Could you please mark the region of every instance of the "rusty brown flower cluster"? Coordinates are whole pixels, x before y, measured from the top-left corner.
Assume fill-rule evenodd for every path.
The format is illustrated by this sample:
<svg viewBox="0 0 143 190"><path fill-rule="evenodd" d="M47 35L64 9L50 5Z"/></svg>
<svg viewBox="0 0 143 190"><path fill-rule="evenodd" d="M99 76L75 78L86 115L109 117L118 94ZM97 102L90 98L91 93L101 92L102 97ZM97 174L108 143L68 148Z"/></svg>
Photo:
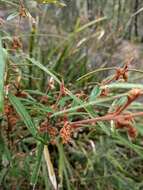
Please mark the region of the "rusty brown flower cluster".
<svg viewBox="0 0 143 190"><path fill-rule="evenodd" d="M70 123L68 121L66 122L65 123L63 127L60 131L60 135L62 139L62 141L64 144L68 143L71 139L71 134L72 136L73 129Z"/></svg>
<svg viewBox="0 0 143 190"><path fill-rule="evenodd" d="M124 68L116 68L116 71L112 78L107 80L103 80L101 84L101 87L103 84L103 86L108 84L114 81L119 81L117 80L123 79L126 83L128 79L128 77L129 65L133 62L133 58L131 58L133 57L129 58L123 67ZM109 89L105 87L106 88L103 88L100 95L101 97L103 96L107 96L109 92Z"/></svg>
<svg viewBox="0 0 143 190"><path fill-rule="evenodd" d="M24 19L27 15L26 10L24 4L22 0L20 0L19 12L20 20L23 16Z"/></svg>
<svg viewBox="0 0 143 190"><path fill-rule="evenodd" d="M129 137L133 139L135 139L137 136L137 130L133 125L133 119L131 118L127 119L129 118L121 118L123 119L118 119L115 121L115 125L117 129L125 129L127 132Z"/></svg>
<svg viewBox="0 0 143 190"><path fill-rule="evenodd" d="M71 139L72 134L73 130L72 123L71 125L66 116L59 118L59 122L57 125L55 122L55 125L50 123L50 114L51 116L50 112L47 116L47 118L40 124L39 131L41 133L48 133L50 137L50 141L52 144L56 144L56 138L59 134L62 140L63 145L64 144L68 143Z"/></svg>
<svg viewBox="0 0 143 190"><path fill-rule="evenodd" d="M4 112L6 116L9 127L10 125L11 127L16 125L16 124L19 119L18 115L16 114L13 108L10 104L7 103L4 108Z"/></svg>
<svg viewBox="0 0 143 190"><path fill-rule="evenodd" d="M22 46L22 42L20 38L16 36L14 36L12 42L12 50L15 50L22 49L23 45Z"/></svg>
<svg viewBox="0 0 143 190"><path fill-rule="evenodd" d="M50 135L50 139L52 144L55 144L55 137L57 136L58 132L58 130L54 127L51 126L51 123L50 125L48 119L45 119L40 125L39 132L42 133L48 133Z"/></svg>
<svg viewBox="0 0 143 190"><path fill-rule="evenodd" d="M115 123L116 128L123 128L127 129L128 135L132 138L134 138L132 139L136 138L137 134L137 130L138 129L134 128L134 121L133 117L128 117L130 118L126 118L118 119L116 120ZM121 107L117 109L116 114L118 115L122 113L120 112L122 112L135 100L141 95L143 94L143 91L140 89L131 89L133 90L129 91L127 98L128 98L127 102Z"/></svg>

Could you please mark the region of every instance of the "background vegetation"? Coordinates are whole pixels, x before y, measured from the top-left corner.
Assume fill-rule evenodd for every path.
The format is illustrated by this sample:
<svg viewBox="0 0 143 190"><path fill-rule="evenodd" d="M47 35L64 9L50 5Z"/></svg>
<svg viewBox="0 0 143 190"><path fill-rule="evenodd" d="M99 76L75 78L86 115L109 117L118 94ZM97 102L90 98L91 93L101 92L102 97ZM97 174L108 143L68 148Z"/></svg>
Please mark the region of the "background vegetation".
<svg viewBox="0 0 143 190"><path fill-rule="evenodd" d="M0 156L0 189L21 190L33 189L38 190L50 190L54 189L63 190L78 190L82 189L89 190L143 190L143 150L142 146L143 128L143 110L142 99L143 91L142 51L143 35L142 31L143 9L143 0L69 0L61 1L55 0L0 0Z"/></svg>

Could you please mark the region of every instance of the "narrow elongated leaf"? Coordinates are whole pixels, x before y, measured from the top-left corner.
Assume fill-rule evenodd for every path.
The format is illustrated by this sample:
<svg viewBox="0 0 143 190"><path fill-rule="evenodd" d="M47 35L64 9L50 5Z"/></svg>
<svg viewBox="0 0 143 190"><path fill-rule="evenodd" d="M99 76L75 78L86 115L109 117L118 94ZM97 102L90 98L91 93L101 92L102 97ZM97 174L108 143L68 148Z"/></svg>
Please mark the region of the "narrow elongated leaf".
<svg viewBox="0 0 143 190"><path fill-rule="evenodd" d="M5 20L9 21L13 19L18 16L19 16L19 12L15 12L11 14L7 17L7 19Z"/></svg>
<svg viewBox="0 0 143 190"><path fill-rule="evenodd" d="M42 159L42 155L44 147L44 146L41 142L39 145L38 143L37 150L37 157L36 162L32 175L31 180L31 184L33 185L33 189L34 188L37 182L40 168L41 166Z"/></svg>
<svg viewBox="0 0 143 190"><path fill-rule="evenodd" d="M9 0L2 0L0 1L6 3L15 7L18 7L18 4Z"/></svg>
<svg viewBox="0 0 143 190"><path fill-rule="evenodd" d="M2 46L1 37L0 39L0 115L3 111L4 103L4 79L5 65L5 60L4 51Z"/></svg>
<svg viewBox="0 0 143 190"><path fill-rule="evenodd" d="M61 2L58 0L36 0L39 2L37 3L50 4L48 3L52 4L50 3L61 6L62 7L66 6L66 4Z"/></svg>
<svg viewBox="0 0 143 190"><path fill-rule="evenodd" d="M40 68L40 69L44 71L50 76L59 84L61 84L60 80L48 69L43 65L39 62L32 58L27 58L28 60L36 66Z"/></svg>
<svg viewBox="0 0 143 190"><path fill-rule="evenodd" d="M125 146L128 147L134 151L142 158L143 158L143 152L142 147L138 146L139 145L133 144L133 143L118 135L115 136L116 139L114 141L117 143Z"/></svg>
<svg viewBox="0 0 143 190"><path fill-rule="evenodd" d="M35 137L36 137L37 133L37 131L35 127L33 121L32 123L32 119L22 103L21 103L19 99L11 94L8 95L8 96L11 103L16 110L19 115L27 127L30 133Z"/></svg>
<svg viewBox="0 0 143 190"><path fill-rule="evenodd" d="M45 167L46 162L44 162L46 161L42 159L42 168L43 174L45 185L45 190L51 190L51 185L48 175L47 167Z"/></svg>
<svg viewBox="0 0 143 190"><path fill-rule="evenodd" d="M78 78L77 81L81 81L89 79L91 77L97 73L100 72L111 70L115 70L117 68L115 67L109 67L105 68L99 68L95 70L91 71L88 73L87 73L84 75Z"/></svg>
<svg viewBox="0 0 143 190"><path fill-rule="evenodd" d="M143 85L141 84L130 83L122 82L117 82L119 83L114 83L107 85L103 87L100 88L105 88L106 87L110 89L113 89L111 88L116 89L129 89L136 88L143 89Z"/></svg>
<svg viewBox="0 0 143 190"><path fill-rule="evenodd" d="M69 178L68 173L70 173L70 167L67 159L66 158L65 153L63 147L63 145L59 143L58 142L59 157L59 172L60 182L60 186L63 186L63 180L65 176L65 180L67 185L67 190L71 190L71 187Z"/></svg>
<svg viewBox="0 0 143 190"><path fill-rule="evenodd" d="M64 156L63 147L59 142L58 144L59 158L59 172L60 182L62 186L63 180L63 173L65 168L64 161Z"/></svg>
<svg viewBox="0 0 143 190"><path fill-rule="evenodd" d="M99 87L100 86L96 86L92 89L89 99L89 101L94 101L98 95L99 95L101 91Z"/></svg>
<svg viewBox="0 0 143 190"><path fill-rule="evenodd" d="M124 93L125 94L122 94L115 96L107 98L103 98L105 99L101 98L97 99L97 100L86 103L84 103L78 106L72 107L68 109L64 110L54 113L51 117L64 114L65 113L76 111L78 109L82 108L86 108L92 105L98 105L98 104L114 100L121 97L128 95Z"/></svg>
<svg viewBox="0 0 143 190"><path fill-rule="evenodd" d="M109 111L108 112L110 113L114 111L116 111L114 110L118 108L116 107L120 107L124 105L127 101L127 97L122 97L118 99L117 99L114 101L113 102L109 108Z"/></svg>
<svg viewBox="0 0 143 190"><path fill-rule="evenodd" d="M107 17L103 17L98 19L97 19L90 22L82 26L76 30L76 33L78 33L93 25L95 25L95 24L105 20L107 19Z"/></svg>
<svg viewBox="0 0 143 190"><path fill-rule="evenodd" d="M44 148L44 155L47 166L48 171L49 175L49 178L55 190L57 190L57 182L54 170L53 165L51 161L50 155L49 152L47 145L45 145Z"/></svg>

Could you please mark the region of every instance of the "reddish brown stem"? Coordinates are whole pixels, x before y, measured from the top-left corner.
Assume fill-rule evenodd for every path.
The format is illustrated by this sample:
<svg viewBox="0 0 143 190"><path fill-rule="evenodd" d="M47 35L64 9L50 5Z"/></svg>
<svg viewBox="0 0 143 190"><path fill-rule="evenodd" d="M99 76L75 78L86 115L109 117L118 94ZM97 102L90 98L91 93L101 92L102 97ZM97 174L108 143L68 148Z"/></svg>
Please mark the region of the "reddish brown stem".
<svg viewBox="0 0 143 190"><path fill-rule="evenodd" d="M110 114L105 115L105 116L93 118L94 119L88 119L79 121L73 122L71 124L73 128L77 128L84 124L90 124L95 123L101 121L109 121L113 120L115 121L121 119L129 119L140 116L143 116L143 112L136 112L138 113L124 114L120 115Z"/></svg>

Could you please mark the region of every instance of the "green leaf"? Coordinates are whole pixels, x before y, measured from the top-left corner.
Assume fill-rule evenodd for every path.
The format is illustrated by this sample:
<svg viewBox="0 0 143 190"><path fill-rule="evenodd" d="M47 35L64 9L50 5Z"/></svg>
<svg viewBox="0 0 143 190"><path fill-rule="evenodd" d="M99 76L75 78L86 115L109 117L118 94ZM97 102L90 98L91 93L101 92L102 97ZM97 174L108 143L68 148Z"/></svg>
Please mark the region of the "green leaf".
<svg viewBox="0 0 143 190"><path fill-rule="evenodd" d="M61 98L58 103L58 105L62 106L63 107L64 107L67 101L71 99L72 98L68 96L64 96L66 97Z"/></svg>
<svg viewBox="0 0 143 190"><path fill-rule="evenodd" d="M98 23L102 21L107 20L107 17L101 17L101 18L94 20L82 26L76 30L76 34L77 33L81 32L89 27Z"/></svg>
<svg viewBox="0 0 143 190"><path fill-rule="evenodd" d="M63 150L63 145L59 143L57 145L59 153L59 172L60 182L60 186L63 186L63 181L65 176L65 180L67 185L67 190L71 190L70 179L68 175L69 172L70 174L70 168L69 163L65 155L64 148Z"/></svg>
<svg viewBox="0 0 143 190"><path fill-rule="evenodd" d="M64 110L54 113L51 117L61 115L65 113L67 113L75 111L78 109L83 108L85 109L90 106L94 105L98 105L98 104L114 100L121 97L125 96L127 94L123 93L125 94L122 94L115 96L107 98L100 98L94 101L89 102L87 103L83 103L82 101L82 104L78 106L72 107L68 109Z"/></svg>
<svg viewBox="0 0 143 190"><path fill-rule="evenodd" d="M104 131L105 134L109 136L110 136L110 129L102 122L97 122L100 127L101 127L102 131Z"/></svg>
<svg viewBox="0 0 143 190"><path fill-rule="evenodd" d="M127 101L127 97L122 97L118 99L117 99L114 101L113 102L109 108L109 111L107 112L114 112L116 108L117 110L117 107L120 107L124 105Z"/></svg>
<svg viewBox="0 0 143 190"><path fill-rule="evenodd" d="M66 4L61 2L57 0L37 0L39 4L40 3L46 4L50 3L64 7L65 5L66 7Z"/></svg>
<svg viewBox="0 0 143 190"><path fill-rule="evenodd" d="M37 159L36 157L36 163L34 169L32 173L31 181L31 185L33 185L34 187L32 188L34 188L36 184L38 179L39 171L41 166L42 160L42 156L44 148L44 145L41 143L39 143L37 147L37 157L36 155Z"/></svg>
<svg viewBox="0 0 143 190"><path fill-rule="evenodd" d="M16 3L8 0L1 0L0 2L2 2L6 3L15 7L19 7L20 6Z"/></svg>
<svg viewBox="0 0 143 190"><path fill-rule="evenodd" d="M89 101L94 101L98 95L99 95L101 91L99 86L95 86L92 90L89 98Z"/></svg>
<svg viewBox="0 0 143 190"><path fill-rule="evenodd" d="M19 15L19 12L15 12L11 14L7 17L7 19L5 20L9 21L13 19Z"/></svg>
<svg viewBox="0 0 143 190"><path fill-rule="evenodd" d="M116 135L115 134L111 134L115 137L115 140L114 141L119 144L123 145L130 148L131 149L135 152L143 159L143 150L141 146L134 144L131 142L127 140L119 135L114 136Z"/></svg>
<svg viewBox="0 0 143 190"><path fill-rule="evenodd" d="M116 82L118 83L114 83L107 85L106 85L100 88L105 88L106 87L110 89L131 89L136 88L143 89L143 85L141 84L130 83L122 82Z"/></svg>
<svg viewBox="0 0 143 190"><path fill-rule="evenodd" d="M27 58L27 60L28 60L36 66L38 67L45 72L50 76L59 84L61 84L60 80L48 69L43 65L39 62L37 61L33 58Z"/></svg>
<svg viewBox="0 0 143 190"><path fill-rule="evenodd" d="M4 105L4 79L5 65L5 61L6 63L5 59L4 50L3 50L1 38L0 39L0 115L3 111Z"/></svg>
<svg viewBox="0 0 143 190"><path fill-rule="evenodd" d="M31 134L35 137L36 137L37 133L36 126L35 128L33 121L32 123L32 119L31 117L27 111L24 106L17 97L12 95L13 94L10 94L8 95L10 102L16 110L19 115L21 118L23 122L24 122L28 129Z"/></svg>
<svg viewBox="0 0 143 190"><path fill-rule="evenodd" d="M113 70L117 69L114 67L109 67L105 68L99 68L95 70L91 71L88 73L87 73L84 75L78 78L77 81L81 81L89 79L91 77L96 74L96 73L106 71Z"/></svg>
<svg viewBox="0 0 143 190"><path fill-rule="evenodd" d="M58 165L59 171L60 183L62 186L63 180L63 175L65 167L64 162L64 156L63 145L59 143L56 145L58 145L59 157L59 165L58 163L59 167Z"/></svg>

